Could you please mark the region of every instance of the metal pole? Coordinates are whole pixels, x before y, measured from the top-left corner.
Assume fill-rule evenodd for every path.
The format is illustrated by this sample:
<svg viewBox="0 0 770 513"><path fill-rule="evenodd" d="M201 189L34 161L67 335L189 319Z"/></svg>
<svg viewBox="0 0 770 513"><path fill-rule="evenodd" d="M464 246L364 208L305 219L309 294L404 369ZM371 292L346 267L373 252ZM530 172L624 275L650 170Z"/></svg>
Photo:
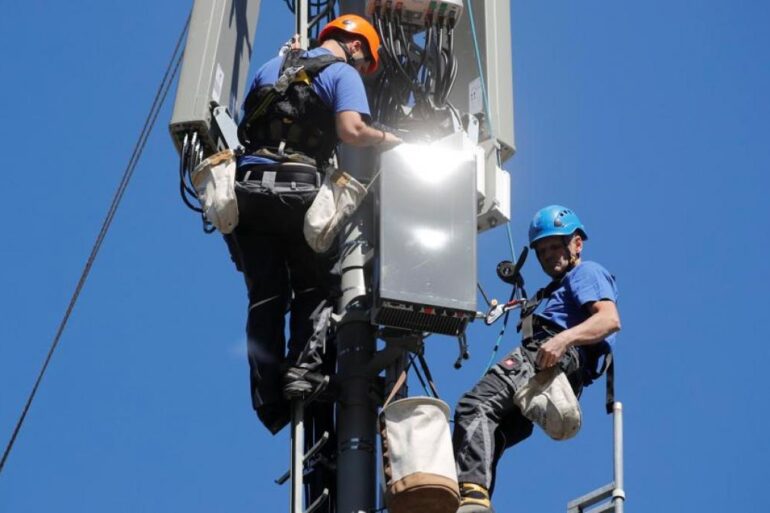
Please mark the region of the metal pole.
<svg viewBox="0 0 770 513"><path fill-rule="evenodd" d="M292 423L291 446L291 488L290 513L303 513L304 508L303 501L304 448L304 402L300 399L295 399L291 401Z"/></svg>
<svg viewBox="0 0 770 513"><path fill-rule="evenodd" d="M308 4L307 0L296 0L295 7L295 24L296 32L300 37L300 44L301 48L306 49L308 48Z"/></svg>
<svg viewBox="0 0 770 513"><path fill-rule="evenodd" d="M360 207L345 231L341 264L341 279L342 295L337 312L344 317L337 334L337 372L340 382L340 399L337 405L338 456L337 461L337 513L359 513L370 512L376 508L376 449L377 403L371 393L375 376L367 369L376 349L375 329L370 320L371 294L371 277L366 275L365 267L374 247L373 218L373 203L369 197ZM374 157L371 151L343 146L339 154L341 167L349 171L356 177L365 179L372 174ZM365 17L366 0L340 0L339 14L357 14Z"/></svg>
<svg viewBox="0 0 770 513"><path fill-rule="evenodd" d="M623 469L623 431L622 408L622 402L616 401L613 405L614 435L614 489L612 494L615 513L623 513L625 497Z"/></svg>
<svg viewBox="0 0 770 513"><path fill-rule="evenodd" d="M338 445L337 468L337 513L355 513L372 511L376 505L376 426L377 406L370 394L373 377L367 367L376 350L374 327L370 324L364 273L367 243L364 233L371 210L371 202L365 202L353 222L347 227L341 263L341 285L343 293L339 307L343 319L337 333L337 374L340 385L340 397L337 406L337 427Z"/></svg>

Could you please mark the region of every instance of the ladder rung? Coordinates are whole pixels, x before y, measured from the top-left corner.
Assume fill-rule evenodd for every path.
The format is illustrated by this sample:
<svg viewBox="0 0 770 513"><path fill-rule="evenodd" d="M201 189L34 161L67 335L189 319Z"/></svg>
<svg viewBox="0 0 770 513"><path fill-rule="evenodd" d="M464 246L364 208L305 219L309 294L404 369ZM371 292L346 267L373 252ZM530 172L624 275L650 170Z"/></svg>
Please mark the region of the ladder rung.
<svg viewBox="0 0 770 513"><path fill-rule="evenodd" d="M615 505L613 501L612 501L605 503L600 506L596 508L586 512L587 513L605 513L614 512L615 510Z"/></svg>
<svg viewBox="0 0 770 513"><path fill-rule="evenodd" d="M330 437L329 432L325 431L315 444L313 445L303 457L303 465L310 459L317 454L320 450L328 441ZM275 484L281 485L285 483L290 477L290 470L285 472L282 476L275 480Z"/></svg>
<svg viewBox="0 0 770 513"><path fill-rule="evenodd" d="M326 487L321 494L308 508L304 513L312 513L322 505L325 500L329 497L329 491Z"/></svg>
<svg viewBox="0 0 770 513"><path fill-rule="evenodd" d="M585 508L598 503L612 496L612 493L615 487L614 482L608 484L572 501L569 502L567 507L568 513L579 513L583 512Z"/></svg>

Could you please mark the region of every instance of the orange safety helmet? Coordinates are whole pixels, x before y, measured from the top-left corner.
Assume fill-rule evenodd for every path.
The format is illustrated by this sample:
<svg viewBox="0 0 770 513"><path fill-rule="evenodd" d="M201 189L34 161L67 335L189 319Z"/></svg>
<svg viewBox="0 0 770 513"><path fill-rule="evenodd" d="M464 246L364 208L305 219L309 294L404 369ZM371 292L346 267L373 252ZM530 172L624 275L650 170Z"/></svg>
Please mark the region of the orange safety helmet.
<svg viewBox="0 0 770 513"><path fill-rule="evenodd" d="M372 61L365 73L370 74L376 71L379 64L379 54L380 40L376 31L372 25L362 17L352 14L345 14L329 22L321 31L319 35L319 42L322 43L331 36L334 32L341 31L360 36L364 38L368 45Z"/></svg>

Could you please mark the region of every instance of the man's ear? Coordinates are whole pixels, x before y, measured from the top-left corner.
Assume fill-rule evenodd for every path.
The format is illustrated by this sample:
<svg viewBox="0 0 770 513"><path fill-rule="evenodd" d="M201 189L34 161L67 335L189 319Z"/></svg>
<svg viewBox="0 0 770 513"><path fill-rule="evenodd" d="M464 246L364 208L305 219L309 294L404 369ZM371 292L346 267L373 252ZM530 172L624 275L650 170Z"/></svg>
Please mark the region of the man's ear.
<svg viewBox="0 0 770 513"><path fill-rule="evenodd" d="M582 253L583 247L583 239L581 235L577 234L575 234L573 238L573 240L575 244L575 249L578 256Z"/></svg>

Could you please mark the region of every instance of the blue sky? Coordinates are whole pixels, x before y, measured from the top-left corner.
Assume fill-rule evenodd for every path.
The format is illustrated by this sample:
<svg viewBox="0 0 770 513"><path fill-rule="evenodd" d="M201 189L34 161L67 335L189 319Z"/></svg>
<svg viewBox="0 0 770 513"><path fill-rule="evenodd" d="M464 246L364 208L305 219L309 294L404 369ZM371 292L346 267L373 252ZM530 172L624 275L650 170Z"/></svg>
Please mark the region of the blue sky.
<svg viewBox="0 0 770 513"><path fill-rule="evenodd" d="M769 418L765 366L770 359L765 324L769 250L765 196L770 184L769 6L757 1L556 2L512 2L516 142L519 152L505 167L512 172L513 235L518 250L533 212L544 204L563 203L577 210L590 232L585 257L600 261L618 277L623 331L618 340L618 396L625 403L627 511L766 511L760 500L770 448L765 432ZM201 234L199 220L182 206L177 190L177 156L166 129L171 101L166 105L0 481L0 512L149 512L245 512L286 510L289 491L271 483L289 464L286 432L273 439L256 421L250 407L244 345L245 289L218 237ZM4 242L0 250L0 438L4 446L41 364L125 166L190 5L182 0L117 2L32 0L21 2L0 1L0 139L5 153L3 179ZM557 444L539 433L507 453L499 469L498 511L563 512L567 501L611 480L610 419L602 413L603 383L584 394L584 430L572 441ZM481 375L498 330L475 323L470 330L472 358L459 372L451 367L457 348L451 339L429 339L428 355L442 395L451 405ZM263 2L255 63L269 56L293 29L283 1ZM494 265L511 254L501 228L480 236L479 279L490 294L502 299L509 291L494 277ZM533 258L524 272L530 291L546 282ZM518 343L510 329L504 347Z"/></svg>

